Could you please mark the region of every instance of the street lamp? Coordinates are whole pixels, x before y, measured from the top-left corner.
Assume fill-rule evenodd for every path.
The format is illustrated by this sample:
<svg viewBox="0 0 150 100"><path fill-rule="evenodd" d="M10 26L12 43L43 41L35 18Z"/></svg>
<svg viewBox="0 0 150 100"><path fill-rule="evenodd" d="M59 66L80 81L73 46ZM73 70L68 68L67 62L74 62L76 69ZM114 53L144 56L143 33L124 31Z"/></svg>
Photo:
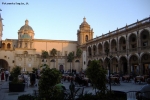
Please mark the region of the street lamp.
<svg viewBox="0 0 150 100"><path fill-rule="evenodd" d="M109 76L109 80L110 90L110 94L111 92L111 84L110 71L110 60L111 60L113 56L111 54L109 57L109 49L107 48L106 47L105 52L107 57L106 57L108 64Z"/></svg>

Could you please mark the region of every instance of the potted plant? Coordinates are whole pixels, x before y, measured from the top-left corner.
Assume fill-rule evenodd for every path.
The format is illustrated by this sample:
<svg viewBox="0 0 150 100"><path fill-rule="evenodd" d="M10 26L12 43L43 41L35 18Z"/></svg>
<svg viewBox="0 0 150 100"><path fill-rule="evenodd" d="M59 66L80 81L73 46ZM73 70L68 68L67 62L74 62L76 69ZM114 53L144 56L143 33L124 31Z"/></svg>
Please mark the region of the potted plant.
<svg viewBox="0 0 150 100"><path fill-rule="evenodd" d="M9 91L12 92L23 92L25 87L25 83L24 85L23 80L19 80L18 77L19 74L20 76L21 72L21 67L17 66L13 68L11 72L11 77L12 75L13 79L10 83L9 81Z"/></svg>

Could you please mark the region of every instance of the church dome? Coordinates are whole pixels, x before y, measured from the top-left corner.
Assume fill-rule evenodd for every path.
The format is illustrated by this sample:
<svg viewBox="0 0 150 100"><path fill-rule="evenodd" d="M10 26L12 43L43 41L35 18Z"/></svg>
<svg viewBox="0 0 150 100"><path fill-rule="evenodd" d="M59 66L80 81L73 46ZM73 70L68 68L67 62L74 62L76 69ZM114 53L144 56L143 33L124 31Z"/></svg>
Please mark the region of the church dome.
<svg viewBox="0 0 150 100"><path fill-rule="evenodd" d="M33 31L32 27L28 25L28 20L26 20L25 23L25 25L20 28L20 30L24 30Z"/></svg>
<svg viewBox="0 0 150 100"><path fill-rule="evenodd" d="M31 39L30 35L26 34L23 34L21 37L21 39Z"/></svg>
<svg viewBox="0 0 150 100"><path fill-rule="evenodd" d="M84 16L83 21L80 26L80 28L86 27L90 27L90 25L86 22L86 18Z"/></svg>

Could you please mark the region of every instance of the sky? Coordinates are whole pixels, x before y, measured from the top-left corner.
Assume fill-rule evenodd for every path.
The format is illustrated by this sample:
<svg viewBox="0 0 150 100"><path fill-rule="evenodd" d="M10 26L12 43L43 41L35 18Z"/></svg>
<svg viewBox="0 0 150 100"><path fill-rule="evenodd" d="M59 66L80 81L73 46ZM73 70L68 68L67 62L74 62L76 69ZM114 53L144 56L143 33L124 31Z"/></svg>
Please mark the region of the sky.
<svg viewBox="0 0 150 100"><path fill-rule="evenodd" d="M114 30L124 27L126 24L129 25L138 21L137 20L141 20L145 18L150 17L150 0L0 0L1 17L4 19L3 22L3 34L2 38L3 40L8 39L18 39L18 30L25 24L25 20L27 19L29 20L29 24L33 29L35 34L34 38L37 39L63 40L68 40L77 41L77 31L79 28L79 24L80 26L83 21L84 16L89 25L93 28L94 34L93 38L97 37L95 36L100 36ZM12 4L6 4L8 3L14 3ZM24 3L26 5L24 5L20 3Z"/></svg>

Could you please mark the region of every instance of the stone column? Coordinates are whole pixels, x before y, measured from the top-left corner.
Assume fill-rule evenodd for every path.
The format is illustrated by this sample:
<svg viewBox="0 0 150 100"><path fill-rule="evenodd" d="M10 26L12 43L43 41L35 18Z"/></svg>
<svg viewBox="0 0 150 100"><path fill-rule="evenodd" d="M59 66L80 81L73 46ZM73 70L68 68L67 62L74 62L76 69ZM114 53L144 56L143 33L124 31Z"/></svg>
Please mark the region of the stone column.
<svg viewBox="0 0 150 100"><path fill-rule="evenodd" d="M25 46L25 42L22 42L22 48L26 47Z"/></svg>
<svg viewBox="0 0 150 100"><path fill-rule="evenodd" d="M127 34L126 43L126 50L130 51L128 50L130 46L129 45L130 39L129 41L129 36Z"/></svg>
<svg viewBox="0 0 150 100"><path fill-rule="evenodd" d="M97 44L96 47L96 55L99 55L98 46Z"/></svg>
<svg viewBox="0 0 150 100"><path fill-rule="evenodd" d="M140 49L141 45L141 38L139 32L137 35L137 42L138 52L141 52L141 47Z"/></svg>
<svg viewBox="0 0 150 100"><path fill-rule="evenodd" d="M104 45L103 41L102 44L102 53L105 54Z"/></svg>
<svg viewBox="0 0 150 100"><path fill-rule="evenodd" d="M132 73L131 72L131 66L129 65L129 61L127 57L127 62L128 74Z"/></svg>
<svg viewBox="0 0 150 100"><path fill-rule="evenodd" d="M139 74L142 75L143 74L142 71L143 73L143 68L141 63L141 59L139 59Z"/></svg>
<svg viewBox="0 0 150 100"><path fill-rule="evenodd" d="M82 34L80 32L79 35L80 33L79 37L80 35L80 41L79 39L80 42L80 46L82 43Z"/></svg>
<svg viewBox="0 0 150 100"><path fill-rule="evenodd" d="M18 41L18 48L20 48L20 41Z"/></svg>
<svg viewBox="0 0 150 100"><path fill-rule="evenodd" d="M122 72L122 62L120 60L118 63L118 68L119 72Z"/></svg>
<svg viewBox="0 0 150 100"><path fill-rule="evenodd" d="M117 51L120 51L119 45L119 41L117 36L117 44L116 42L117 46Z"/></svg>
<svg viewBox="0 0 150 100"><path fill-rule="evenodd" d="M30 44L30 42L27 42L27 47L25 48L29 48Z"/></svg>
<svg viewBox="0 0 150 100"><path fill-rule="evenodd" d="M112 49L111 51L111 42L110 39L108 43L109 47L109 52L111 56Z"/></svg>

